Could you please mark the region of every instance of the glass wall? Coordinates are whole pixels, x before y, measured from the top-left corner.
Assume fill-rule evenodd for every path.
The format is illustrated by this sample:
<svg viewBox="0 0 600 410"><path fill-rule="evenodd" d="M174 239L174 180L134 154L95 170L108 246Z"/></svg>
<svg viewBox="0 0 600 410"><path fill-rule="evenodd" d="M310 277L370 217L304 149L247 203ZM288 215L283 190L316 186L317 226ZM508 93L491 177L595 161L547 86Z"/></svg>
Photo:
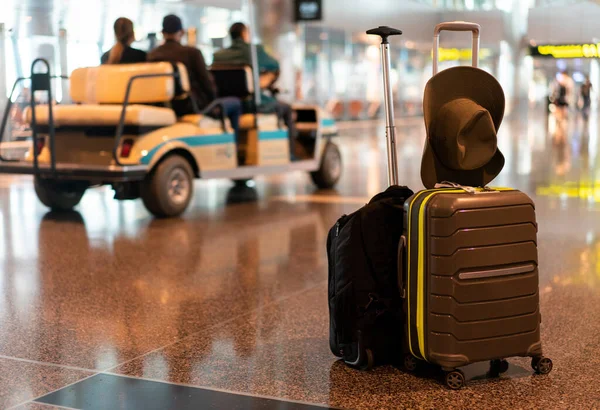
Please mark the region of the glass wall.
<svg viewBox="0 0 600 410"><path fill-rule="evenodd" d="M379 43L377 39L360 34L354 35L338 30L333 30L318 26L306 26L305 31L305 61L302 83L303 96L306 101L326 106L339 119L367 119L381 115L382 85ZM422 115L421 109L423 90L432 73L432 58L430 45L419 45L409 40L400 44L391 44L391 78L397 113L401 115ZM511 49L504 41L494 46L484 46L480 51L480 67L496 76L505 89L508 96L512 95L514 76L512 64ZM440 70L457 65L471 65L471 49L461 48L441 48L440 53Z"/></svg>
<svg viewBox="0 0 600 410"><path fill-rule="evenodd" d="M110 49L114 43L113 22L119 17L128 17L135 23L136 41L133 46L147 50L160 39L161 22L165 14L174 13L181 16L186 26L196 28L196 44L203 52L209 64L212 59L212 54L222 42L211 40L226 37L229 26L234 21L243 20L241 11L221 8L190 5L186 3L169 4L146 0L134 0L76 1L64 2L48 0L47 7L37 14L32 13L36 9L27 9L9 1L1 0L0 5L0 23L4 23L5 33L0 49L5 50L1 63L5 66L7 87L6 94L17 77L29 75L31 61L40 56L50 61L53 73L67 74L79 67L98 65L102 53ZM60 29L64 29L64 41L60 40Z"/></svg>
<svg viewBox="0 0 600 410"><path fill-rule="evenodd" d="M224 8L194 5L187 2L171 2L166 0L36 0L23 2L18 0L0 0L0 22L5 24L5 35L0 37L0 65L4 67L7 87L2 87L2 76L0 71L0 92L8 94L15 79L29 74L31 61L38 56L50 60L53 72L67 75L77 67L98 65L101 54L110 49L114 42L112 25L115 19L122 16L130 18L135 24L137 41L133 46L147 50L160 41L161 22L164 15L174 13L182 17L186 27L196 27L196 33L189 39L202 50L208 64L212 62L213 52L229 43L227 32L230 24L236 21L248 21L243 11ZM379 48L377 39L361 34L329 28L324 25L306 25L298 28L299 48L302 52L284 50L279 57L283 60L297 58L299 70L295 82L299 99L326 107L339 118L359 119L376 117L381 114L382 86ZM431 75L431 43L419 44L404 39L391 45L392 80L398 115L420 115L423 88ZM514 74L511 67L514 63L511 47L500 43L482 48L482 67L497 76L510 95ZM493 8L509 9L523 6L524 2L513 0L432 0L421 2L435 7L471 10ZM447 49L440 68L458 64L469 64L470 58L462 49ZM57 87L56 96L59 101L68 101L68 90L64 87Z"/></svg>
<svg viewBox="0 0 600 410"><path fill-rule="evenodd" d="M194 36L189 36L202 51L208 63L212 63L212 53L226 43L227 30L234 21L245 20L240 10L147 0L36 0L23 2L16 0L0 0L0 114L4 111L6 101L17 78L30 76L32 62L37 58L44 58L49 62L52 74L69 75L75 68L98 65L103 52L108 51L114 43L113 22L119 17L126 17L134 21L136 40L133 46L148 51L161 40L160 30L164 15L174 13L182 17L185 26L195 28ZM22 122L22 112L30 98L29 84L25 81L18 84L13 95L14 104L9 115L9 129L4 137L4 141L15 141L30 136L29 126ZM56 102L69 103L68 81L54 80L53 92Z"/></svg>
<svg viewBox="0 0 600 410"><path fill-rule="evenodd" d="M515 6L519 3L523 3L529 0L414 0L414 2L419 3L426 4L437 8L455 10L502 10L508 12L512 11ZM566 0L537 0L538 2L545 3L544 5L560 2L564 3Z"/></svg>

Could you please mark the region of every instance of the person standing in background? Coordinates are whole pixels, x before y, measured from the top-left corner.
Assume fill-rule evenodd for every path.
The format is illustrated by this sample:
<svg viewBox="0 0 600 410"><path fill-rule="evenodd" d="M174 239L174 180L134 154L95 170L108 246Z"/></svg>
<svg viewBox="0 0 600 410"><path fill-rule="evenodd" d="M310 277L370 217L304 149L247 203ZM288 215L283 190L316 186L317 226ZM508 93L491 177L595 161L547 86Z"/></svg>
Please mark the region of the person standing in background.
<svg viewBox="0 0 600 410"><path fill-rule="evenodd" d="M121 17L116 20L114 24L114 29L116 44L107 52L102 55L101 60L101 64L124 64L146 62L146 52L131 47L131 44L135 41L134 26L132 21L127 18Z"/></svg>
<svg viewBox="0 0 600 410"><path fill-rule="evenodd" d="M589 113L591 105L591 97L592 85L588 75L586 75L585 80L581 86L580 89L581 109L584 120L587 120L589 117Z"/></svg>
<svg viewBox="0 0 600 410"><path fill-rule="evenodd" d="M553 102L556 108L556 113L557 120L562 121L567 119L569 103L572 89L569 82L570 78L567 71L562 71L559 75L554 89Z"/></svg>

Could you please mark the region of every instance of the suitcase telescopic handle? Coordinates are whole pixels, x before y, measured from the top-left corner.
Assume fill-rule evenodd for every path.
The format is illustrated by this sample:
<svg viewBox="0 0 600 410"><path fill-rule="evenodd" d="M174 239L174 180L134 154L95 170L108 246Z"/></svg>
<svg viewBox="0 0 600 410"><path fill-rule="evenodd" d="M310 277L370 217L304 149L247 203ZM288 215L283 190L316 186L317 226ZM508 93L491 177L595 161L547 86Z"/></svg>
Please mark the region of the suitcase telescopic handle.
<svg viewBox="0 0 600 410"><path fill-rule="evenodd" d="M398 185L398 167L396 145L396 132L394 116L394 107L390 76L391 69L390 46L388 39L391 36L403 34L401 30L385 26L380 26L377 28L371 29L366 32L369 35L377 35L381 37L381 61L383 72L384 101L386 124L387 155L388 159L388 182L389 186Z"/></svg>
<svg viewBox="0 0 600 410"><path fill-rule="evenodd" d="M476 23L460 21L456 21L454 22L445 22L437 25L434 30L433 53L433 75L437 74L438 70L439 56L439 39L441 31L472 31L472 67L478 67L479 59L480 29L480 25Z"/></svg>

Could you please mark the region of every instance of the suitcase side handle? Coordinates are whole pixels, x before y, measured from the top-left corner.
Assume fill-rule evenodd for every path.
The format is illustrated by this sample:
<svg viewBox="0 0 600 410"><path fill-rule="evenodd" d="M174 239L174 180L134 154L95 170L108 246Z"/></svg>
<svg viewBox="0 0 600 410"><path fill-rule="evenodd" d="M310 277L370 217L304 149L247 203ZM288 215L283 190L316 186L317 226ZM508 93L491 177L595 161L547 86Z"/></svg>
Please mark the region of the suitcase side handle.
<svg viewBox="0 0 600 410"><path fill-rule="evenodd" d="M454 22L446 22L436 25L434 30L433 53L433 75L437 74L438 70L439 56L439 39L441 31L472 31L472 67L478 67L479 59L480 29L480 25L476 23L461 21L456 21Z"/></svg>
<svg viewBox="0 0 600 410"><path fill-rule="evenodd" d="M398 272L397 274L398 278L398 286L401 298L405 300L406 294L406 290L404 284L404 279L403 275L404 269L404 254L407 248L407 241L405 235L401 235L399 243L398 252L398 264L397 268Z"/></svg>

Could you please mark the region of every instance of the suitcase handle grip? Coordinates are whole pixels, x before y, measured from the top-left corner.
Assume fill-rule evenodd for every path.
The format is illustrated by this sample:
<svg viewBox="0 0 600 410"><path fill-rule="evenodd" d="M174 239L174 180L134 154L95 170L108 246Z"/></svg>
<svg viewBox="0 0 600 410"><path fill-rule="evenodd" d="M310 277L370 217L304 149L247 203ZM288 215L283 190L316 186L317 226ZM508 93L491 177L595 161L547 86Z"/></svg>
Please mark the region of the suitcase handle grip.
<svg viewBox="0 0 600 410"><path fill-rule="evenodd" d="M439 36L441 31L472 31L474 35L479 36L480 29L480 25L476 23L461 21L455 21L453 22L447 22L441 23L436 26L434 30L434 36Z"/></svg>
<svg viewBox="0 0 600 410"><path fill-rule="evenodd" d="M403 276L404 268L404 254L406 250L407 246L407 241L405 235L401 235L399 243L398 252L398 268L397 266L398 274L397 272L398 278L398 286L400 294L403 300L406 296L406 291L404 285L404 280Z"/></svg>
<svg viewBox="0 0 600 410"><path fill-rule="evenodd" d="M382 39L382 44L388 44L388 37L391 36L398 35L402 35L402 31L401 30L386 26L379 26L379 27L372 29L368 30L365 34L372 35L377 35L381 37Z"/></svg>
<svg viewBox="0 0 600 410"><path fill-rule="evenodd" d="M478 67L479 59L480 28L480 25L476 23L461 21L456 21L454 22L446 22L436 25L434 30L433 53L433 75L437 74L438 70L439 56L439 37L441 31L472 31L472 67Z"/></svg>

